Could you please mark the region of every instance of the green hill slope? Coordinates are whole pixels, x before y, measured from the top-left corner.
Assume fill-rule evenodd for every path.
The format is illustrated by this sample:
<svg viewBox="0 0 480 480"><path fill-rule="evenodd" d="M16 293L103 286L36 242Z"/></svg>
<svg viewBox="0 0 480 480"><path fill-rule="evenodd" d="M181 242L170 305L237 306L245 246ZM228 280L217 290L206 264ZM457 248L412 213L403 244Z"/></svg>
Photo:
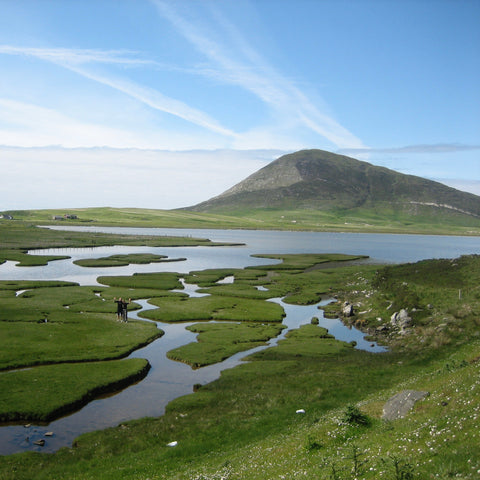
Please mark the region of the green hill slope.
<svg viewBox="0 0 480 480"><path fill-rule="evenodd" d="M454 224L477 225L480 221L480 197L419 177L403 174L348 157L320 150L303 150L279 158L222 194L218 196L187 209L197 212L220 213L234 215L243 215L247 212L267 210L294 211L316 211L320 214L333 213L338 215L357 214L366 217L377 217L386 220L397 219L401 217L409 218L413 221L422 221L426 218Z"/></svg>

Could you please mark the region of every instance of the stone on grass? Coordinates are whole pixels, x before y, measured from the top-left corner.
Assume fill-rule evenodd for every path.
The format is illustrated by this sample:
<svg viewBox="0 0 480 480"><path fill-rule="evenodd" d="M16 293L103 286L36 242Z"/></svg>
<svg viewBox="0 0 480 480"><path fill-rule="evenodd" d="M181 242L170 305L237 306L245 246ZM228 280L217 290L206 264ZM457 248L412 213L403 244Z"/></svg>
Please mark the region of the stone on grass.
<svg viewBox="0 0 480 480"><path fill-rule="evenodd" d="M405 417L409 411L413 408L416 402L423 399L429 395L429 392L424 391L406 390L396 394L387 401L383 409L382 419L387 420L394 420Z"/></svg>
<svg viewBox="0 0 480 480"><path fill-rule="evenodd" d="M346 301L346 302L343 303L342 308L342 315L345 317L350 317L354 315L354 310L353 305Z"/></svg>

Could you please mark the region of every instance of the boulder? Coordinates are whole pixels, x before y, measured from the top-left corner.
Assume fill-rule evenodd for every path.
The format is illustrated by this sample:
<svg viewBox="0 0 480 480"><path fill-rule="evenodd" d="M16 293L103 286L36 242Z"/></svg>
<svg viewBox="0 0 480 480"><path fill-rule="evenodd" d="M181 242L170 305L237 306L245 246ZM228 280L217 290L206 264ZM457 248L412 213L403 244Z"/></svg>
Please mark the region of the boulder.
<svg viewBox="0 0 480 480"><path fill-rule="evenodd" d="M342 308L342 315L345 317L350 317L354 315L354 312L353 305L348 302L344 302Z"/></svg>
<svg viewBox="0 0 480 480"><path fill-rule="evenodd" d="M407 310L402 308L399 312L395 312L391 317L390 321L393 326L398 328L402 331L406 328L412 325L412 319L409 315Z"/></svg>
<svg viewBox="0 0 480 480"><path fill-rule="evenodd" d="M424 391L406 390L396 394L387 401L383 409L382 419L387 420L394 420L405 417L408 412L413 408L416 402L423 399L429 395L429 392Z"/></svg>

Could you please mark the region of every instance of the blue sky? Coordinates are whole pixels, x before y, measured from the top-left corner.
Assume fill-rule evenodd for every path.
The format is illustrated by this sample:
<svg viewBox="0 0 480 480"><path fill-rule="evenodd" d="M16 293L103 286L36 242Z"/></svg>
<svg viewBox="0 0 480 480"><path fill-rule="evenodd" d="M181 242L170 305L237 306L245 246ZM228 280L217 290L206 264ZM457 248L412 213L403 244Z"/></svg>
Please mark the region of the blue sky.
<svg viewBox="0 0 480 480"><path fill-rule="evenodd" d="M406 173L433 179L480 195L480 1L474 0L115 0L0 0L0 169L10 175L0 190L0 209L104 206L162 208L189 206L219 194L284 153L306 148L318 148L340 153Z"/></svg>

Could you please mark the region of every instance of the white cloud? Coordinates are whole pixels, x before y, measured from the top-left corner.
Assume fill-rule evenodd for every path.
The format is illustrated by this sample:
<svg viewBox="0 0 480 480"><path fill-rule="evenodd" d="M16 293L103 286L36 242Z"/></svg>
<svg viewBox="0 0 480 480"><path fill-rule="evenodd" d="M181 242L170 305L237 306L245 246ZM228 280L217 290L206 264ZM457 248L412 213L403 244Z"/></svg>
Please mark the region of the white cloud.
<svg viewBox="0 0 480 480"><path fill-rule="evenodd" d="M0 147L0 170L8 173L9 181L3 183L0 195L0 211L11 209L61 208L104 206L170 209L189 206L208 199L221 193L280 156L284 152L267 150L249 151L220 150L176 151L98 148L67 149L55 147L45 148L12 148Z"/></svg>
<svg viewBox="0 0 480 480"><path fill-rule="evenodd" d="M34 105L7 99L0 99L0 118L4 126L0 128L0 145L23 146L27 147L52 145L57 144L60 138L63 146L70 147L111 144L122 146L130 146L137 143L139 139L130 132L95 124L84 123L54 110Z"/></svg>
<svg viewBox="0 0 480 480"><path fill-rule="evenodd" d="M306 127L321 135L339 147L359 148L364 147L362 141L355 136L331 117L323 112L292 82L277 72L249 45L234 26L215 11L215 28L208 31L201 31L199 25L190 22L171 7L171 5L159 0L154 0L160 15L167 19L177 30L186 39L212 63L206 67L199 67L198 72L207 75L212 76L227 83L237 85L252 93L265 103L271 110L290 123L294 121L299 126ZM221 41L215 41L211 32L218 30L222 29Z"/></svg>
<svg viewBox="0 0 480 480"><path fill-rule="evenodd" d="M194 148L209 149L216 148L221 142L218 135L203 131L193 132L172 131L168 129L143 131L134 130L78 120L55 110L32 104L0 98L0 145L26 147L41 147L55 145L70 148L100 146L107 146L117 148L126 148L163 149L168 148L181 150Z"/></svg>

